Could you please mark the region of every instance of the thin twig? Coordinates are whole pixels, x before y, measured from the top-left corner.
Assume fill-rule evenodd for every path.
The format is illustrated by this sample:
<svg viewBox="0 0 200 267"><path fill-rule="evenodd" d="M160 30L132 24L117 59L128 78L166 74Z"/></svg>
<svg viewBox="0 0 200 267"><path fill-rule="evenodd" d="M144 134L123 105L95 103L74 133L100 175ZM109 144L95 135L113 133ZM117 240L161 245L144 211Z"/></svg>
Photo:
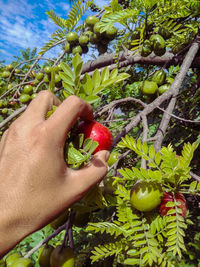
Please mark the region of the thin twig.
<svg viewBox="0 0 200 267"><path fill-rule="evenodd" d="M145 142L147 142L147 138L149 130L148 127L147 117L144 115L142 117L143 133L143 137L142 141ZM142 157L141 163L141 167L145 169L147 168L146 160L143 158Z"/></svg>
<svg viewBox="0 0 200 267"><path fill-rule="evenodd" d="M24 105L24 106L18 109L14 112L8 117L0 123L0 129L3 127L9 122L24 111L25 111L25 110L27 106L28 105Z"/></svg>

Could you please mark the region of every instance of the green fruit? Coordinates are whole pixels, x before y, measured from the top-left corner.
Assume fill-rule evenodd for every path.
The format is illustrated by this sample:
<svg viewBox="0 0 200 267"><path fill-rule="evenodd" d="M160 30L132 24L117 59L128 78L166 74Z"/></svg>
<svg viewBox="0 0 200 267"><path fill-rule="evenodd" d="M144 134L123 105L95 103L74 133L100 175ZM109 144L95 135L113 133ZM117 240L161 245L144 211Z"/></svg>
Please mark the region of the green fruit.
<svg viewBox="0 0 200 267"><path fill-rule="evenodd" d="M37 93L35 93L31 95L31 99L34 99L37 95Z"/></svg>
<svg viewBox="0 0 200 267"><path fill-rule="evenodd" d="M19 69L15 69L15 73L18 74L22 71Z"/></svg>
<svg viewBox="0 0 200 267"><path fill-rule="evenodd" d="M100 22L98 22L94 25L93 32L96 33L98 35L102 34L101 33L100 28L101 30L100 26Z"/></svg>
<svg viewBox="0 0 200 267"><path fill-rule="evenodd" d="M77 54L77 53L81 55L82 54L82 50L81 46L77 46L73 48L72 51L73 55Z"/></svg>
<svg viewBox="0 0 200 267"><path fill-rule="evenodd" d="M57 84L61 81L61 77L57 74L55 74L55 84Z"/></svg>
<svg viewBox="0 0 200 267"><path fill-rule="evenodd" d="M64 247L61 251L62 246L60 245L56 247L51 254L50 259L50 266L53 267L74 267L74 253L72 249L73 248L68 247Z"/></svg>
<svg viewBox="0 0 200 267"><path fill-rule="evenodd" d="M168 30L166 28L160 27L158 30L158 34L162 36L165 40L169 39L172 35L172 33Z"/></svg>
<svg viewBox="0 0 200 267"><path fill-rule="evenodd" d="M22 256L18 253L16 252L14 253L13 253L7 256L5 262L6 260L6 266L8 267L12 266L10 265L19 258Z"/></svg>
<svg viewBox="0 0 200 267"><path fill-rule="evenodd" d="M52 70L52 67L51 66L47 66L44 68L44 72L47 74L50 74Z"/></svg>
<svg viewBox="0 0 200 267"><path fill-rule="evenodd" d="M79 38L79 44L82 46L87 46L87 45L89 41L89 37L86 35L81 35Z"/></svg>
<svg viewBox="0 0 200 267"><path fill-rule="evenodd" d="M107 38L110 40L113 40L117 35L117 31L118 31L116 27L112 26L113 27L109 27L106 31L105 33Z"/></svg>
<svg viewBox="0 0 200 267"><path fill-rule="evenodd" d="M44 81L45 83L49 83L49 79L48 75L45 75L44 77Z"/></svg>
<svg viewBox="0 0 200 267"><path fill-rule="evenodd" d="M166 79L167 83L172 84L174 82L174 78L170 77L167 77Z"/></svg>
<svg viewBox="0 0 200 267"><path fill-rule="evenodd" d="M151 36L149 40L153 45L153 47L158 46L160 48L164 48L166 46L164 38L160 35L158 34L154 34L156 35L151 35Z"/></svg>
<svg viewBox="0 0 200 267"><path fill-rule="evenodd" d="M166 77L166 72L165 74L164 70L160 70L156 71L153 77L152 81L156 82L158 86L159 86L165 83Z"/></svg>
<svg viewBox="0 0 200 267"><path fill-rule="evenodd" d="M152 53L152 50L150 46L143 45L142 48L141 52L141 56L146 57Z"/></svg>
<svg viewBox="0 0 200 267"><path fill-rule="evenodd" d="M165 92L169 90L167 89L169 89L171 85L169 84L165 84L163 85L158 88L158 90L159 94L163 94Z"/></svg>
<svg viewBox="0 0 200 267"><path fill-rule="evenodd" d="M41 247L38 254L38 262L41 267L50 267L50 257L52 252L54 248L53 246L49 245L45 245Z"/></svg>
<svg viewBox="0 0 200 267"><path fill-rule="evenodd" d="M98 21L99 23L99 19L95 16L88 16L85 21L87 26L89 27L93 27Z"/></svg>
<svg viewBox="0 0 200 267"><path fill-rule="evenodd" d="M152 81L143 81L145 82L141 82L140 85L140 90L141 90L143 94L147 95L151 95L155 94L158 88L157 83L156 83Z"/></svg>
<svg viewBox="0 0 200 267"><path fill-rule="evenodd" d="M1 111L2 114L7 114L8 110L7 108L3 108Z"/></svg>
<svg viewBox="0 0 200 267"><path fill-rule="evenodd" d="M79 37L78 36L75 32L69 32L66 37L66 40L71 44L73 44L77 42Z"/></svg>
<svg viewBox="0 0 200 267"><path fill-rule="evenodd" d="M66 42L65 45L65 51L66 53L70 53L71 51L71 47L69 42Z"/></svg>
<svg viewBox="0 0 200 267"><path fill-rule="evenodd" d="M77 227L85 227L89 221L90 217L90 213L86 212L83 212L77 211L75 214L73 222L73 225Z"/></svg>
<svg viewBox="0 0 200 267"><path fill-rule="evenodd" d="M8 78L9 77L11 73L8 71L2 71L4 72L0 75L4 78Z"/></svg>
<svg viewBox="0 0 200 267"><path fill-rule="evenodd" d="M82 33L90 38L90 36L94 33L91 31L84 31L86 32Z"/></svg>
<svg viewBox="0 0 200 267"><path fill-rule="evenodd" d="M44 75L42 72L40 72L36 74L36 79L40 81L43 79Z"/></svg>
<svg viewBox="0 0 200 267"><path fill-rule="evenodd" d="M22 103L26 103L30 101L31 100L31 96L28 94L21 94L19 98L19 101Z"/></svg>
<svg viewBox="0 0 200 267"><path fill-rule="evenodd" d="M6 107L7 106L9 102L8 101L4 99L0 99L0 107Z"/></svg>
<svg viewBox="0 0 200 267"><path fill-rule="evenodd" d="M113 193L115 189L113 186L113 182L114 180L110 177L108 176L104 178L103 182L104 186L103 189L103 193L112 194L113 194Z"/></svg>
<svg viewBox="0 0 200 267"><path fill-rule="evenodd" d="M131 189L130 194L130 201L132 206L138 210L142 212L148 212L158 207L158 206L161 202L163 194L162 188L158 183L139 181L141 182L137 182Z"/></svg>
<svg viewBox="0 0 200 267"><path fill-rule="evenodd" d="M121 155L119 152L115 151L113 151L112 153L111 151L109 158L107 162L108 166L112 166L119 158Z"/></svg>
<svg viewBox="0 0 200 267"><path fill-rule="evenodd" d="M152 42L151 44L150 40L146 39L143 44L143 45L148 46L151 48L152 48Z"/></svg>
<svg viewBox="0 0 200 267"><path fill-rule="evenodd" d="M27 258L21 258L23 257L16 259L11 265L10 267L32 267L34 266L31 260Z"/></svg>
<svg viewBox="0 0 200 267"><path fill-rule="evenodd" d="M10 64L6 66L6 70L11 71L12 71L14 67L12 67L14 66Z"/></svg>
<svg viewBox="0 0 200 267"><path fill-rule="evenodd" d="M54 67L55 72L57 72L61 70L62 70L61 65L62 64L58 64L58 65Z"/></svg>
<svg viewBox="0 0 200 267"><path fill-rule="evenodd" d="M65 211L62 213L55 219L50 223L50 226L55 230L66 222L68 218L69 212L67 211L69 210Z"/></svg>
<svg viewBox="0 0 200 267"><path fill-rule="evenodd" d="M161 35L157 34L153 35L152 35L149 40L150 40L150 41L152 44L154 52L157 56L161 56L165 54L166 50L166 44L164 39Z"/></svg>
<svg viewBox="0 0 200 267"><path fill-rule="evenodd" d="M7 89L8 90L9 90L15 85L12 84L8 84Z"/></svg>
<svg viewBox="0 0 200 267"><path fill-rule="evenodd" d="M6 264L2 258L0 261L0 267L6 267Z"/></svg>
<svg viewBox="0 0 200 267"><path fill-rule="evenodd" d="M23 93L26 94L31 94L33 90L33 87L30 85L26 85L23 90Z"/></svg>
<svg viewBox="0 0 200 267"><path fill-rule="evenodd" d="M35 85L39 84L40 81L36 79L35 79L33 83Z"/></svg>

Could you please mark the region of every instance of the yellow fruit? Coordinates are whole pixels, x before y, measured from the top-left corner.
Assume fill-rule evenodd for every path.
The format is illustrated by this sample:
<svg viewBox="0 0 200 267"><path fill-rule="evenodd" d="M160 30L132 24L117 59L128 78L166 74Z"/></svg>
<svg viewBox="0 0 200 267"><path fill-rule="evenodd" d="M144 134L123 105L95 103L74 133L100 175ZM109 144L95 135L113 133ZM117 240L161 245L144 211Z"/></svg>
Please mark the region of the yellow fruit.
<svg viewBox="0 0 200 267"><path fill-rule="evenodd" d="M62 248L64 249L60 249L63 247L60 245L56 247L51 254L50 259L50 266L53 267L74 267L74 253L72 249L73 248L67 247Z"/></svg>
<svg viewBox="0 0 200 267"><path fill-rule="evenodd" d="M45 245L41 247L39 251L38 258L38 262L40 265L40 267L50 267L50 257L52 252L54 248L53 246L49 245Z"/></svg>
<svg viewBox="0 0 200 267"><path fill-rule="evenodd" d="M31 260L27 258L23 258L21 257L17 259L11 264L11 266L9 267L33 267L33 264Z"/></svg>
<svg viewBox="0 0 200 267"><path fill-rule="evenodd" d="M152 81L145 81L140 83L140 88L143 94L147 95L151 95L155 94L158 88L158 87L157 83L156 83Z"/></svg>
<svg viewBox="0 0 200 267"><path fill-rule="evenodd" d="M16 260L22 256L18 253L16 252L14 253L13 253L7 256L5 262L6 260L6 266L9 267L10 267L12 263Z"/></svg>

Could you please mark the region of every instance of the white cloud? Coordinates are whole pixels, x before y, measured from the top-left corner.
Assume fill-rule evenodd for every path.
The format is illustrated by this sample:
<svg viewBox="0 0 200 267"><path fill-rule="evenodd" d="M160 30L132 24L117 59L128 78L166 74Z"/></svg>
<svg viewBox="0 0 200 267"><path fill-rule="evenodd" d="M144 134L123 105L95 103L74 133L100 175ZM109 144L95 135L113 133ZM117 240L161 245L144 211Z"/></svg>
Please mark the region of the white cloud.
<svg viewBox="0 0 200 267"><path fill-rule="evenodd" d="M1 1L0 9L1 15L0 21L2 17L13 17L19 15L22 17L30 18L34 18L33 9L37 7L37 5L32 3L30 4L25 0L17 0L19 1L14 0L10 0L5 2Z"/></svg>

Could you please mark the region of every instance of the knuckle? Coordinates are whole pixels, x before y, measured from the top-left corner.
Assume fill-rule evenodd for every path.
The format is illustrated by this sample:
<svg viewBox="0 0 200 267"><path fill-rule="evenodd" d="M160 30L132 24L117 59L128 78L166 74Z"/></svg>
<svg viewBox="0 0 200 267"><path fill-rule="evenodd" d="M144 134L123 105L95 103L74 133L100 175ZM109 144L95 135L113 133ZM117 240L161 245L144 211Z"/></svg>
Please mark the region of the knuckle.
<svg viewBox="0 0 200 267"><path fill-rule="evenodd" d="M71 103L76 106L79 107L83 107L81 106L85 105L85 102L80 98L74 95L72 95L68 97L65 101Z"/></svg>
<svg viewBox="0 0 200 267"><path fill-rule="evenodd" d="M42 97L47 98L54 96L53 95L50 91L46 90L43 90L38 93L38 97Z"/></svg>

